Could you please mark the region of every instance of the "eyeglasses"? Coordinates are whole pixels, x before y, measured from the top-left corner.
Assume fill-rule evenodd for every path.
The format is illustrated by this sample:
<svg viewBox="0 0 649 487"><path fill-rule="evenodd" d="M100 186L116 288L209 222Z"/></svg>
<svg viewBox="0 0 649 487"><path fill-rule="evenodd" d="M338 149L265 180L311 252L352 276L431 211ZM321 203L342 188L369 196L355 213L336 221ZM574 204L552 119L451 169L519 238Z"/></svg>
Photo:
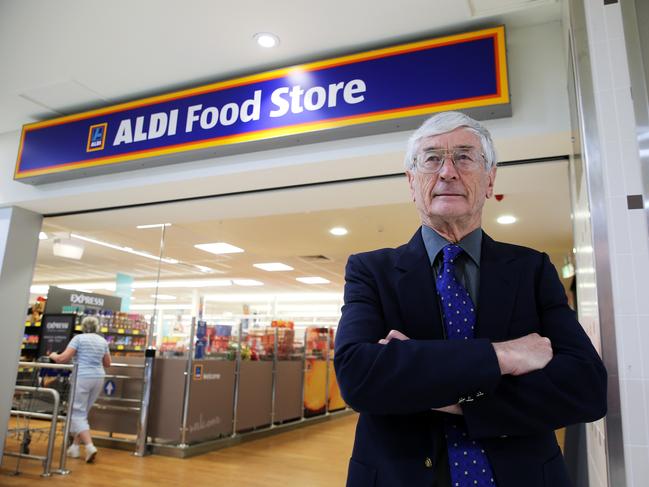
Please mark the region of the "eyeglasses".
<svg viewBox="0 0 649 487"><path fill-rule="evenodd" d="M466 172L476 169L484 159L484 154L473 148L458 148L453 150L441 149L433 149L421 152L415 158L415 164L419 172L423 173L432 174L440 172L447 157L450 156L452 162L457 170Z"/></svg>

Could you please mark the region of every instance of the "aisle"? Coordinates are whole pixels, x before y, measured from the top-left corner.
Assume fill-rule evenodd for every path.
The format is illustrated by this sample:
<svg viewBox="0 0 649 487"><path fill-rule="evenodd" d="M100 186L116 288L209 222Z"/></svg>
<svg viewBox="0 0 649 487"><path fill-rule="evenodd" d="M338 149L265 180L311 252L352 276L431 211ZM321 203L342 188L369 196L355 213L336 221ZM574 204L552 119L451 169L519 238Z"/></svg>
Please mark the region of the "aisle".
<svg viewBox="0 0 649 487"><path fill-rule="evenodd" d="M137 458L127 452L102 448L95 464L89 465L79 460L69 460L69 468L73 471L69 477L53 476L48 479L39 477L40 467L38 462L22 460L21 466L22 474L16 478L7 475L14 469L16 458L5 458L0 469L0 485L4 487L22 486L73 485L77 487L141 487L175 487L181 485L212 485L222 487L337 487L345 484L347 462L350 455L357 416L351 415L258 440L188 459L180 459L157 456ZM36 446L35 451L43 446L40 441Z"/></svg>

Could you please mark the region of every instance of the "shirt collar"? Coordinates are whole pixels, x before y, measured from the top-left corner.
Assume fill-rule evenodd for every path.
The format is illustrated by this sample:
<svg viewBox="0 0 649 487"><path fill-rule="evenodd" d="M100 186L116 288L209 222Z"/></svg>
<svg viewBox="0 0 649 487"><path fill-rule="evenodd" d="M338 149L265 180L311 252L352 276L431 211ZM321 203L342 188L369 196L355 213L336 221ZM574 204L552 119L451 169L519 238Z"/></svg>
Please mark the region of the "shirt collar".
<svg viewBox="0 0 649 487"><path fill-rule="evenodd" d="M451 243L430 227L422 224L422 235L431 266L442 248ZM481 228L477 228L457 243L474 262L479 269L480 266L481 249L482 235L483 233Z"/></svg>

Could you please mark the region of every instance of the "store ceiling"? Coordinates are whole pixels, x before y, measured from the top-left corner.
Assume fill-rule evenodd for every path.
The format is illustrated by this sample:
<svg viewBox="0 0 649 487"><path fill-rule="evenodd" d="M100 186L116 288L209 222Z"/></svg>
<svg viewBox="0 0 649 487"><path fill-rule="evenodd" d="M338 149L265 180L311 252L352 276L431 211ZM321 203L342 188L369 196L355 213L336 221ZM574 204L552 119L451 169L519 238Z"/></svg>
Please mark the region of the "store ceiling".
<svg viewBox="0 0 649 487"><path fill-rule="evenodd" d="M391 178L200 200L46 219L43 229L51 239L40 241L34 284L82 284L114 283L116 272L132 275L138 280L155 280L157 273L157 261L85 242L85 252L80 262L55 256L52 252L52 239L56 236L64 237L71 233L159 255L160 229L136 229L136 224L171 223L166 232L164 256L179 260L180 264L161 264L161 280L236 279L253 279L265 283L261 287L215 286L201 288L201 294L341 292L344 281L344 267L349 254L377 248L397 246L407 241L418 226L418 218L410 199L405 176ZM500 167L495 192L504 194L502 201L489 200L485 208L483 223L485 230L496 239L534 247L548 252L557 265L572 251L572 240L567 165L565 161ZM242 253L218 256L196 249L193 245L211 242L226 242L246 250ZM191 303L192 287L168 287L158 292L177 297L174 302ZM296 269L289 272L268 272L253 268L253 263L282 261ZM330 280L331 284L311 285L299 283L294 279L301 276L319 276ZM153 288L135 290L136 304L152 302ZM517 223L507 226L494 223L501 214L511 214L519 218ZM327 232L332 226L345 226L350 232L345 237L334 237ZM196 265L211 267L216 273L206 274L196 269Z"/></svg>
<svg viewBox="0 0 649 487"><path fill-rule="evenodd" d="M232 77L239 75L393 43L488 25L506 24L508 28L544 23L560 19L560 0L382 0L329 0L325 2L246 0L236 2L156 0L77 1L0 0L0 108L0 133L18 130L23 124ZM271 50L260 49L253 41L253 34L269 30L281 38L280 46Z"/></svg>

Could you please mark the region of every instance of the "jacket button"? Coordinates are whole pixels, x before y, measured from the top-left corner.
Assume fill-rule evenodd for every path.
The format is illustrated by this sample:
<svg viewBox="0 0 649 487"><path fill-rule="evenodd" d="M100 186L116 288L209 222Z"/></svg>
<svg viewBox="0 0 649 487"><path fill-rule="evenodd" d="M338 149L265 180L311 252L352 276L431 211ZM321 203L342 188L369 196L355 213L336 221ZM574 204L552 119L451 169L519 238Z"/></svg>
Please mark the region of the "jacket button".
<svg viewBox="0 0 649 487"><path fill-rule="evenodd" d="M433 464L432 460L428 457L426 457L424 463L426 468L432 468Z"/></svg>

